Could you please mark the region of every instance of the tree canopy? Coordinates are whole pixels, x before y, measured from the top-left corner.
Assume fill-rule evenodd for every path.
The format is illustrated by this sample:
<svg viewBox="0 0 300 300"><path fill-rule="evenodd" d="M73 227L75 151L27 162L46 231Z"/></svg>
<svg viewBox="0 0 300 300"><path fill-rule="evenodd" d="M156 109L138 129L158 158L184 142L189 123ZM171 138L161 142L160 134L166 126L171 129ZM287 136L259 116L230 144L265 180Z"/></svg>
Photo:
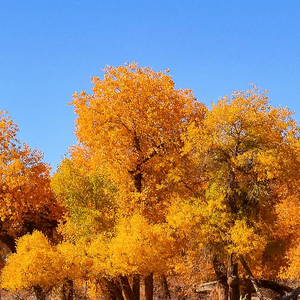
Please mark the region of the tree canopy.
<svg viewBox="0 0 300 300"><path fill-rule="evenodd" d="M300 224L297 214L299 206L300 157L299 126L289 109L271 106L266 90L262 92L255 87L247 91L238 91L217 101L210 109L195 99L191 90L176 89L172 78L165 72L155 72L150 68L140 68L136 63L118 67L106 67L103 80L94 76L92 94L75 93L71 102L77 115L75 132L77 141L51 177L48 165L42 162L42 154L16 140L17 127L5 113L0 114L0 218L0 239L16 252L8 258L2 272L2 287L13 290L34 287L45 293L58 286L89 285L91 292L98 288L111 299L139 300L143 283L146 300L153 299L153 280L158 280L166 287L167 278L179 277L189 285L217 278L220 299L239 299L241 286L250 278L260 298L259 280L286 278L300 280L299 255ZM165 297L170 295L165 287Z"/></svg>

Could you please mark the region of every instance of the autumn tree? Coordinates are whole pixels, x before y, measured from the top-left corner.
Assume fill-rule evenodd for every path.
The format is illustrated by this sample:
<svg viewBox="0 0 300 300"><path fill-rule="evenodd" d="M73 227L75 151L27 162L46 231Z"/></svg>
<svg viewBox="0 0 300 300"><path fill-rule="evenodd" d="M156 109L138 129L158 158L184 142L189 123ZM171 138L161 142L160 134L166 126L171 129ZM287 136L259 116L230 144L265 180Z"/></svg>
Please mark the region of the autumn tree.
<svg viewBox="0 0 300 300"><path fill-rule="evenodd" d="M258 274L263 274L267 268L269 272L265 273L274 278L278 273L279 265L274 266L271 272L267 265L265 259L272 248L276 251L276 246L281 243L277 224L278 216L276 208L281 202L285 202L287 197L292 197L298 189L300 162L297 148L299 132L297 124L292 118L292 112L285 108L276 108L271 106L265 93L260 94L255 87L252 91L234 92L231 100L225 97L217 102L207 114L202 126L191 125L186 139L185 152L193 155L198 164L199 176L203 177L206 182L205 197L199 200L199 205L202 209L201 215L209 226L202 227L206 230L207 243L215 255L215 268L221 282L223 274L227 278L232 299L238 299L239 295L237 271L233 272L237 267L238 260L242 261L244 266L251 264ZM226 274L218 273L218 266L223 263L227 266L226 257L228 255L228 266L233 268ZM225 290L227 284L223 282Z"/></svg>
<svg viewBox="0 0 300 300"><path fill-rule="evenodd" d="M111 178L127 192L141 194L147 188L151 194L147 196L147 203L160 204L157 191L160 186L160 194L165 190L164 181L169 180L167 174L173 166L182 146L181 134L189 123L202 120L204 112L204 106L195 101L190 90L175 90L171 77L162 72L156 73L152 70L147 68L138 68L136 64L131 64L124 67L114 68L110 67L106 69L105 79L93 78L93 95L86 95L85 91L80 94L75 94L72 103L75 107L75 111L78 115L76 122L76 133L79 144L85 149L84 155L90 157L93 167L108 169ZM144 205L145 213L152 214L149 210L153 205ZM159 207L155 205L155 213L159 213ZM124 208L132 209L127 203ZM77 151L75 146L72 153Z"/></svg>
<svg viewBox="0 0 300 300"><path fill-rule="evenodd" d="M84 92L74 95L72 103L78 116L76 122L76 134L78 141L78 145L72 148L72 156L81 156L84 162L88 158L90 168L94 170L103 170L118 187L120 194L118 199L119 217L126 218L138 213L151 224L157 224L165 222L166 211L177 192L191 194L178 174L176 166L182 160L181 151L183 144L182 135L191 123L201 123L205 114L205 109L203 105L195 100L190 90L175 90L173 80L164 72L156 72L148 68L139 68L136 63L116 68L112 67L106 67L104 79L93 78L93 94L89 95ZM149 294L151 296L152 274L149 269L149 277L146 281L146 289L150 285ZM127 275L134 275L129 269Z"/></svg>
<svg viewBox="0 0 300 300"><path fill-rule="evenodd" d="M42 299L48 290L58 285L73 285L74 282L89 282L100 285L112 299L140 300L140 278L145 279L145 295L147 300L153 299L153 275L162 276L169 274L187 274L186 278L199 274L196 280L209 280L214 272L219 284L219 299L239 299L241 275L250 278L259 295L258 278L273 279L279 276L300 279L299 262L300 223L296 215L299 205L300 156L299 127L290 110L271 106L265 91L261 94L255 87L249 91L234 92L231 98L222 98L208 110L194 98L190 90L177 90L167 72L155 72L149 68L140 68L136 63L118 67L106 67L104 80L94 76L92 94L74 93L72 103L77 114L76 125L77 145L70 148L69 157L64 159L50 181L48 166L42 162L41 154L18 142L16 138L17 128L5 114L1 113L0 124L0 202L0 240L15 251L14 239L28 232L33 234L22 237L17 244L17 253L11 256L3 270L2 285L13 290L34 287ZM67 210L58 229L64 239L54 245L45 235L63 215L63 205ZM45 234L32 230L41 229Z"/></svg>
<svg viewBox="0 0 300 300"><path fill-rule="evenodd" d="M20 238L17 242L17 252L9 256L6 264L2 272L1 283L3 288L9 289L11 291L19 291L23 289L33 288L38 299L45 299L47 294L55 287L62 286L72 285L74 280L81 279L88 280L88 271L92 261L91 257L87 255L85 245L72 243L67 241L55 245L46 237L41 232L35 231L30 235L26 235ZM72 296L66 298L72 300ZM71 293L74 290L70 289Z"/></svg>
<svg viewBox="0 0 300 300"><path fill-rule="evenodd" d="M88 253L96 245L98 251L102 251L101 255L98 253L95 257L91 254L92 259L90 264L82 274L78 274L70 273L67 277L70 283L79 278L84 281L89 280L96 284L104 281L103 277L107 275L105 265L109 270L110 266L107 260L107 243L113 232L115 224L116 214L116 205L117 189L103 172L89 169L87 161L83 162L72 156L63 160L52 178L51 183L54 192L67 209L67 212L59 226L58 230L61 234L64 240L62 244L63 245L69 242L73 243L75 248ZM110 286L114 286L114 283L106 279ZM102 267L95 272L95 266ZM77 257L80 262L83 257ZM57 284L62 281L56 279ZM104 264L104 257L107 262Z"/></svg>
<svg viewBox="0 0 300 300"><path fill-rule="evenodd" d="M29 232L32 232L35 228L43 231L50 236L53 234L53 229L57 227L58 221L61 217L63 212L63 208L56 200L50 186L50 167L42 161L43 156L42 153L36 150L31 150L27 144L21 144L16 138L17 130L17 125L12 122L5 112L0 112L0 210L0 240L8 246L13 253L15 250L15 239Z"/></svg>

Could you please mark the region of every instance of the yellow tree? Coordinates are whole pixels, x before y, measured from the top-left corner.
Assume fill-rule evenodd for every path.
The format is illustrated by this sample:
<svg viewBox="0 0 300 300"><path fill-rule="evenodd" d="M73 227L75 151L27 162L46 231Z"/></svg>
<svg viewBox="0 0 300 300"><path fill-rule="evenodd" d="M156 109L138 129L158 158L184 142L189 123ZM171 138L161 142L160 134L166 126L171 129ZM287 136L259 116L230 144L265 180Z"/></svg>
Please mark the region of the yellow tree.
<svg viewBox="0 0 300 300"><path fill-rule="evenodd" d="M93 78L93 95L88 95L84 92L74 95L72 103L78 116L76 122L76 134L79 144L72 148L72 156L86 164L87 160L91 170L97 170L109 174L109 178L117 185L119 190L118 205L120 218L127 218L135 214L139 214L151 224L157 224L165 222L166 213L176 194L187 195L192 194L190 185L182 179L179 166L182 162L181 150L183 146L182 136L190 123L200 124L205 116L206 107L196 101L190 90L176 90L171 77L164 72L155 72L149 68L139 68L136 63L116 68L111 67L105 68L105 75L103 81L96 77ZM153 274L149 271L149 275L146 279L146 296L151 299L153 284ZM134 293L137 300L139 297L139 280L135 277ZM128 270L127 275L135 274Z"/></svg>
<svg viewBox="0 0 300 300"><path fill-rule="evenodd" d="M269 250L280 242L278 234L276 207L289 195L293 195L300 178L300 159L296 145L298 144L299 128L292 118L292 112L285 108L276 108L271 106L265 93L259 94L255 88L250 91L233 93L232 100L225 97L213 105L201 127L193 124L190 128L187 136L185 152L192 154L197 162L200 174L206 182L205 197L200 200L202 207L202 215L207 221L207 236L211 237L210 245L216 254L215 265L219 280L226 279L226 273L222 275L218 270L217 260L223 260L222 253L229 256L228 264L230 269L228 281L232 299L238 299L239 293L236 267L232 255L240 259L248 271L246 259L258 270L263 268ZM279 268L277 264L269 275L275 277Z"/></svg>
<svg viewBox="0 0 300 300"><path fill-rule="evenodd" d="M152 224L139 213L129 217L120 217L116 220L118 192L117 188L113 187L109 179L97 171L90 170L74 157L70 159L64 159L52 179L52 187L57 196L69 210L65 222L59 226L59 230L62 234L66 242L71 241L74 245L74 253L83 247L90 258L91 264L86 269L86 276L77 274L77 278L71 271L68 276L68 280L79 278L87 278L95 283L101 283L103 288L121 299L123 297L118 287L118 280L122 283L125 296L129 298L134 296L126 276L128 272L145 276L153 272L158 276L166 274L167 270L174 269L174 260L176 253L178 241L174 238L174 232L165 224ZM59 273L54 283L61 282ZM84 259L78 257L80 261ZM64 241L61 246L65 245Z"/></svg>
<svg viewBox="0 0 300 300"><path fill-rule="evenodd" d="M56 200L50 186L49 166L42 161L42 153L35 150L31 150L26 144L21 145L16 138L17 129L17 125L12 122L5 112L0 112L0 212L0 240L6 244L14 253L15 249L15 238L32 231L35 228L43 231L50 235L53 233L53 229L57 227L58 221L61 217L63 213L63 208Z"/></svg>
<svg viewBox="0 0 300 300"><path fill-rule="evenodd" d="M103 271L105 265L110 269L109 265L104 263L102 259L104 256L107 260L107 242L112 236L114 230L116 215L116 200L118 191L106 174L97 170L93 170L89 167L88 160L82 161L82 156L78 161L78 151L76 157L72 155L69 159L65 158L61 163L51 180L51 185L58 199L63 203L67 210L64 220L59 226L58 230L62 235L64 239L62 246L70 242L74 244L75 250L85 249L85 253L90 252L89 248L97 241L97 250L104 252L100 255L96 256L91 255L94 263L85 269L87 273L77 274L77 278L72 272L68 275L69 284L78 278L84 280L88 279L97 284L101 282L107 291L108 285L119 291L113 281L108 278L103 280L107 270ZM94 265L102 267L96 271ZM87 276L88 272L94 275ZM79 256L78 261L83 260ZM73 285L68 284L70 288Z"/></svg>
<svg viewBox="0 0 300 300"><path fill-rule="evenodd" d="M23 289L34 288L36 295L38 299L44 299L51 289L60 285L66 286L73 285L73 281L79 279L87 280L89 277L88 271L92 262L91 257L86 255L87 250L85 245L76 245L67 241L54 245L40 232L34 231L32 235L26 235L20 238L17 242L17 252L9 256L1 275L1 286L11 291L19 291ZM72 294L67 298L72 300Z"/></svg>

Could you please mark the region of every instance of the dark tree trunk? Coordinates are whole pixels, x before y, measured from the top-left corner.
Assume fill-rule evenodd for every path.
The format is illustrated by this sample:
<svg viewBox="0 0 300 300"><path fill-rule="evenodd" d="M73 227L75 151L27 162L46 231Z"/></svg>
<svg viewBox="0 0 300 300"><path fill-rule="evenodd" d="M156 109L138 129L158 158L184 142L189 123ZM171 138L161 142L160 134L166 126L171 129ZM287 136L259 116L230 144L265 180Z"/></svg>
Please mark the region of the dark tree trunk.
<svg viewBox="0 0 300 300"><path fill-rule="evenodd" d="M150 274L145 277L145 299L148 300L153 300L153 273Z"/></svg>
<svg viewBox="0 0 300 300"><path fill-rule="evenodd" d="M120 285L117 281L117 283L111 280L105 280L107 288L109 292L111 300L124 300L124 298L122 294L122 290Z"/></svg>
<svg viewBox="0 0 300 300"><path fill-rule="evenodd" d="M73 300L74 294L74 289L73 280L69 279L65 279L65 283L63 285L63 300Z"/></svg>
<svg viewBox="0 0 300 300"><path fill-rule="evenodd" d="M132 289L134 296L135 300L140 300L140 276L137 274L133 276L133 280Z"/></svg>
<svg viewBox="0 0 300 300"><path fill-rule="evenodd" d="M240 287L241 293L241 295L242 299L249 300L251 300L252 289L253 287L251 281L248 279L244 279L241 283Z"/></svg>
<svg viewBox="0 0 300 300"><path fill-rule="evenodd" d="M279 296L285 296L285 294L293 291L293 288L290 287L284 284L278 282L267 280L257 280L258 284L262 287L271 289L279 294L281 295Z"/></svg>
<svg viewBox="0 0 300 300"><path fill-rule="evenodd" d="M166 276L162 275L161 278L160 282L161 286L161 289L162 299L165 300L171 299L170 291L169 290L167 281Z"/></svg>
<svg viewBox="0 0 300 300"><path fill-rule="evenodd" d="M300 287L297 288L291 292L287 294L288 295L282 297L281 300L289 300L294 298L298 298L297 297L300 293Z"/></svg>
<svg viewBox="0 0 300 300"><path fill-rule="evenodd" d="M227 281L227 273L224 264L219 262L216 256L213 259L213 263L214 269L216 276L218 284L217 283L217 288L218 296L219 300L228 300L228 295L229 289Z"/></svg>
<svg viewBox="0 0 300 300"><path fill-rule="evenodd" d="M88 286L87 280L85 283L85 289L84 300L87 300ZM111 299L114 300L116 299Z"/></svg>
<svg viewBox="0 0 300 300"><path fill-rule="evenodd" d="M142 174L140 170L138 170L138 173L134 175L134 183L137 191L140 193L142 192Z"/></svg>
<svg viewBox="0 0 300 300"><path fill-rule="evenodd" d="M127 277L125 276L120 276L120 280L125 297L126 300L135 300L134 294Z"/></svg>
<svg viewBox="0 0 300 300"><path fill-rule="evenodd" d="M237 263L233 263L233 255L231 254L232 255L228 255L228 266L227 277L227 281L229 288L229 295L228 299L231 300L239 300L240 298L240 289L238 273L238 265Z"/></svg>
<svg viewBox="0 0 300 300"><path fill-rule="evenodd" d="M252 283L258 296L260 300L262 300L264 299L262 294L259 288L259 287L258 283L256 279L253 275L247 263L243 257L244 256L240 256L240 261L242 264L244 268L249 276Z"/></svg>
<svg viewBox="0 0 300 300"><path fill-rule="evenodd" d="M14 240L11 236L7 235L0 235L0 241L4 243L10 250L13 253L17 252L16 251L16 247L15 238Z"/></svg>
<svg viewBox="0 0 300 300"><path fill-rule="evenodd" d="M46 298L46 294L43 290L39 285L35 285L37 286L34 286L34 292L37 300L45 300Z"/></svg>

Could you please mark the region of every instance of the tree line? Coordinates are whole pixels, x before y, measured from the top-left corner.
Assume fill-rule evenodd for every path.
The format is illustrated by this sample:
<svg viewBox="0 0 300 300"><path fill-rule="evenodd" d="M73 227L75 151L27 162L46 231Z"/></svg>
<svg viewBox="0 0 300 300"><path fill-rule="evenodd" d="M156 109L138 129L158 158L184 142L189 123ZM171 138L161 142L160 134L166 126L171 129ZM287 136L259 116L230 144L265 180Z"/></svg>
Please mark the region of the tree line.
<svg viewBox="0 0 300 300"><path fill-rule="evenodd" d="M300 128L289 109L271 106L266 91L260 91L254 85L249 91L234 91L230 97L224 96L209 108L195 98L191 90L176 89L169 72L155 72L150 68L141 68L136 63L118 67L106 67L103 80L94 76L92 94L74 93L72 103L76 115L76 145L71 146L67 157L63 159L54 174L50 175L50 168L43 160L42 153L16 140L17 126L4 111L0 115L0 241L2 260L1 287L11 291L33 288L38 299L43 299L54 289L61 289L64 299L72 299L75 286L85 286L85 298L96 298L100 295L109 299L126 300L153 299L154 281L160 281L164 288L164 299L169 298L173 291L168 288L168 279L178 275L188 285L217 280L218 299L238 300L242 296L251 299L251 285L262 300L261 286L268 286L280 292L282 299L290 299L300 292L276 283L276 279L300 279L300 221L298 217L300 170Z"/></svg>

